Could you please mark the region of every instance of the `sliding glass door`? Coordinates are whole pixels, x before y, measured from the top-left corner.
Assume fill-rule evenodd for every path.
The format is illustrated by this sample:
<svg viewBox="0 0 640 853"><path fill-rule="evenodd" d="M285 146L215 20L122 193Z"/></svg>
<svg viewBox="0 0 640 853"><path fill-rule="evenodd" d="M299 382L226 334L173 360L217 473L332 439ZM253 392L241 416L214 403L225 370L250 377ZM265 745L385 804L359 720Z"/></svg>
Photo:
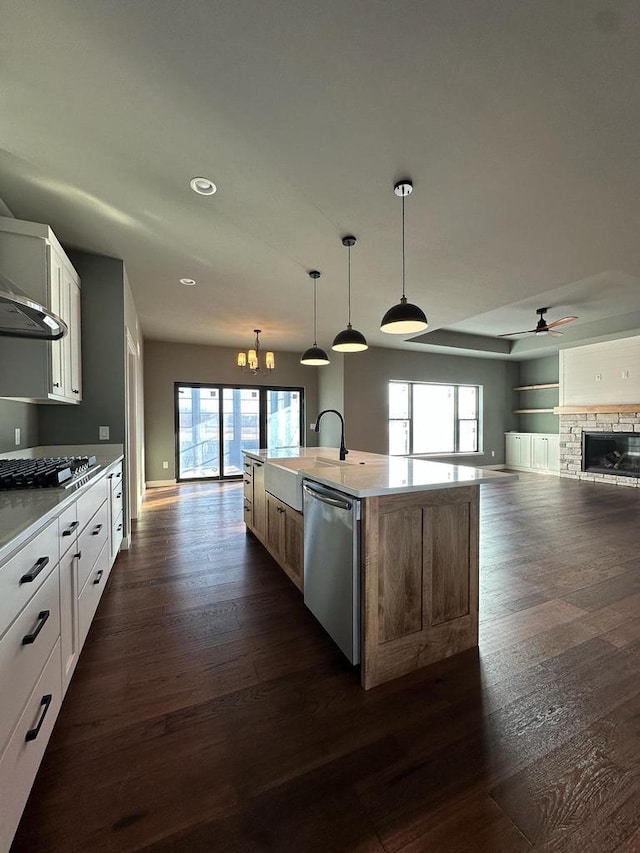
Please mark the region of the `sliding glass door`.
<svg viewBox="0 0 640 853"><path fill-rule="evenodd" d="M270 449L301 445L303 432L303 390L299 388L284 388L175 383L176 454L177 480L219 479L238 477L242 474L242 452L266 447Z"/></svg>

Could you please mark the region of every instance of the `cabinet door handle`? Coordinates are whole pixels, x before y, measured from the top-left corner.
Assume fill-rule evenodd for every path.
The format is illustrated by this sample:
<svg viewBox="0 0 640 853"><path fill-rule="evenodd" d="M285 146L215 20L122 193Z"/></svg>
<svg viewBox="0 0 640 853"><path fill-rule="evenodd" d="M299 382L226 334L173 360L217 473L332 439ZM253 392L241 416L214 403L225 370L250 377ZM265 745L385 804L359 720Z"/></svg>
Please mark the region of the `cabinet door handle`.
<svg viewBox="0 0 640 853"><path fill-rule="evenodd" d="M92 531L92 535L98 535L100 532L103 526L102 524L98 524L94 530Z"/></svg>
<svg viewBox="0 0 640 853"><path fill-rule="evenodd" d="M60 387L60 383L56 382L54 382L53 385L54 388L58 388Z"/></svg>
<svg viewBox="0 0 640 853"><path fill-rule="evenodd" d="M47 621L50 615L50 610L43 610L38 615L38 624L33 632L24 636L22 640L22 645L32 644L35 640Z"/></svg>
<svg viewBox="0 0 640 853"><path fill-rule="evenodd" d="M51 694L47 694L42 697L41 706L43 709L40 718L37 723L36 727L26 732L25 739L26 742L32 741L36 739L39 733L53 698Z"/></svg>
<svg viewBox="0 0 640 853"><path fill-rule="evenodd" d="M119 524L117 528L118 531L122 530L122 524Z"/></svg>
<svg viewBox="0 0 640 853"><path fill-rule="evenodd" d="M104 570L99 570L97 574L96 579L94 579L93 584L95 585L99 584L103 574L104 574Z"/></svg>
<svg viewBox="0 0 640 853"><path fill-rule="evenodd" d="M35 579L47 565L49 562L49 556L45 557L42 557L37 560L32 569L21 577L19 583L29 583L34 581Z"/></svg>
<svg viewBox="0 0 640 853"><path fill-rule="evenodd" d="M115 497L117 498L115 499L117 499L121 498L122 494L120 491Z"/></svg>
<svg viewBox="0 0 640 853"><path fill-rule="evenodd" d="M249 512L251 511L251 507L249 506L245 506L245 512Z"/></svg>
<svg viewBox="0 0 640 853"><path fill-rule="evenodd" d="M73 556L77 559L81 559L82 558L82 554L81 551L79 551Z"/></svg>
<svg viewBox="0 0 640 853"><path fill-rule="evenodd" d="M70 536L71 536L72 532L78 527L79 523L80 522L76 520L71 523L67 529L63 531L62 535L63 537Z"/></svg>

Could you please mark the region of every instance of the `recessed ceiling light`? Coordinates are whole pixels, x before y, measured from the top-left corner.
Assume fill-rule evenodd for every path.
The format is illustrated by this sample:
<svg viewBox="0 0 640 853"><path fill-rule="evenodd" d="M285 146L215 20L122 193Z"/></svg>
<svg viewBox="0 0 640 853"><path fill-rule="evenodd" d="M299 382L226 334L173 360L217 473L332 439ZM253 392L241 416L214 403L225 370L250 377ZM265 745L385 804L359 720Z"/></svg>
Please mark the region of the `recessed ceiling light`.
<svg viewBox="0 0 640 853"><path fill-rule="evenodd" d="M196 281L190 278L180 278L180 283L187 286L192 286L196 285Z"/></svg>
<svg viewBox="0 0 640 853"><path fill-rule="evenodd" d="M191 188L197 193L203 195L213 195L217 191L217 187L210 179L203 177L194 177L190 182Z"/></svg>

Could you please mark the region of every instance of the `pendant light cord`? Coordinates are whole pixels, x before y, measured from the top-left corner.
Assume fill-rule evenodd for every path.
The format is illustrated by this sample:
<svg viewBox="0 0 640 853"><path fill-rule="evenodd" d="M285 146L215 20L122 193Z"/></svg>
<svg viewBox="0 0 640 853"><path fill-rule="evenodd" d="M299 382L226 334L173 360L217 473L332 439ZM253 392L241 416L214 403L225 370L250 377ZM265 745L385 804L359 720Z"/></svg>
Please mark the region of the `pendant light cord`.
<svg viewBox="0 0 640 853"><path fill-rule="evenodd" d="M348 326L351 327L351 247L349 244L348 249Z"/></svg>
<svg viewBox="0 0 640 853"><path fill-rule="evenodd" d="M403 193L402 198L402 294L403 300L405 297L405 196Z"/></svg>
<svg viewBox="0 0 640 853"><path fill-rule="evenodd" d="M317 323L316 302L317 284L317 280L318 279L314 278L314 347L318 346L317 345Z"/></svg>

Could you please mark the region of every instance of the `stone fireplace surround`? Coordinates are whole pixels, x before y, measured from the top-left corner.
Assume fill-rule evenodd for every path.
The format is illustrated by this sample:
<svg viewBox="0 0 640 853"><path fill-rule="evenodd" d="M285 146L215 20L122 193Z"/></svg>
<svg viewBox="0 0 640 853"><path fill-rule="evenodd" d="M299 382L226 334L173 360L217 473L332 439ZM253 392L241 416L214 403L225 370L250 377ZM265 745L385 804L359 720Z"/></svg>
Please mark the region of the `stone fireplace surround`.
<svg viewBox="0 0 640 853"><path fill-rule="evenodd" d="M594 482L601 482L632 487L640 487L640 478L610 474L582 471L582 431L611 433L620 432L633 432L640 433L640 403L632 407L627 404L620 406L620 411L598 412L588 411L603 406L584 407L584 411L563 412L561 407L557 410L560 417L559 429L560 463L560 476L570 478Z"/></svg>

